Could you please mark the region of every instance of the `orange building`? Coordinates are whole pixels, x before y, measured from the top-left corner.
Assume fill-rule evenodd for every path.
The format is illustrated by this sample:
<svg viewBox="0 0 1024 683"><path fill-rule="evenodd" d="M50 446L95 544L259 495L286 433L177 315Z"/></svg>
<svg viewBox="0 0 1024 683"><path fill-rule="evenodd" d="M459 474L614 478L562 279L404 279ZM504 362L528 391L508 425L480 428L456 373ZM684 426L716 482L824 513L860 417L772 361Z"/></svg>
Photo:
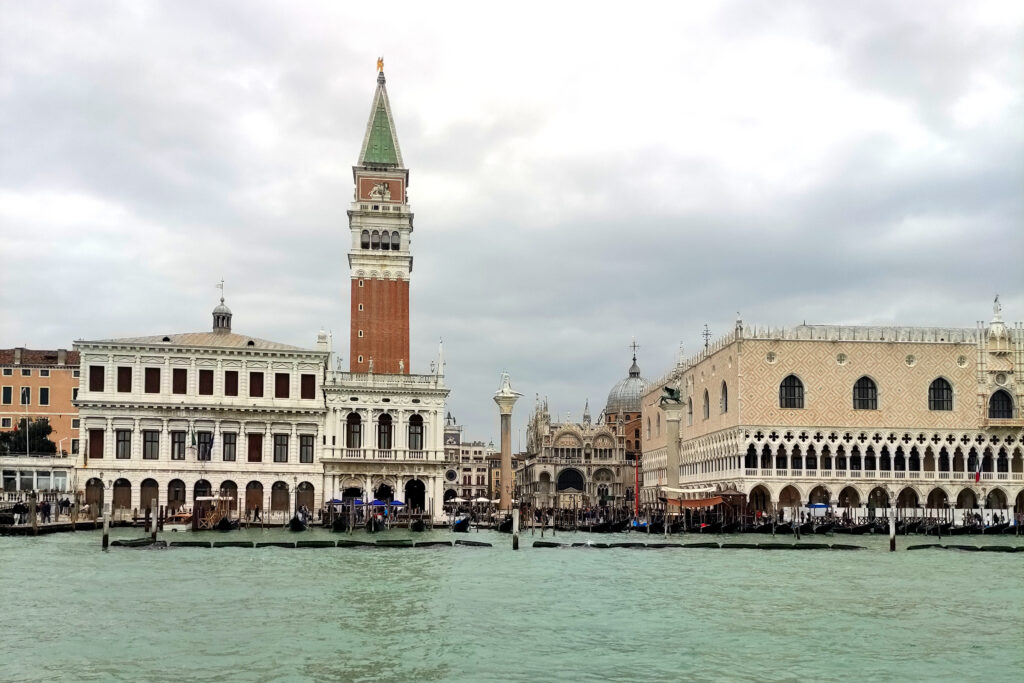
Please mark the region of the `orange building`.
<svg viewBox="0 0 1024 683"><path fill-rule="evenodd" d="M79 352L63 350L35 350L23 348L0 349L0 431L11 431L27 416L32 421L42 418L48 419L53 431L49 437L61 452L77 454L79 450L79 421L77 408L73 405L79 386Z"/></svg>

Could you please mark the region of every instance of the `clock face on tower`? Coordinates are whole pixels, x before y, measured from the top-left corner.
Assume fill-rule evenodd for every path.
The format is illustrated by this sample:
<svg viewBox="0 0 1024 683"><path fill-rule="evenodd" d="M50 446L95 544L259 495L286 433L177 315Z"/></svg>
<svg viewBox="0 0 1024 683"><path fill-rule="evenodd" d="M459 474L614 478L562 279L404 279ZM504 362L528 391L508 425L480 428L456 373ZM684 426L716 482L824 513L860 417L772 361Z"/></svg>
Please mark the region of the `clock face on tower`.
<svg viewBox="0 0 1024 683"><path fill-rule="evenodd" d="M455 470L448 470L445 475L446 479L451 482L456 481L458 475Z"/></svg>

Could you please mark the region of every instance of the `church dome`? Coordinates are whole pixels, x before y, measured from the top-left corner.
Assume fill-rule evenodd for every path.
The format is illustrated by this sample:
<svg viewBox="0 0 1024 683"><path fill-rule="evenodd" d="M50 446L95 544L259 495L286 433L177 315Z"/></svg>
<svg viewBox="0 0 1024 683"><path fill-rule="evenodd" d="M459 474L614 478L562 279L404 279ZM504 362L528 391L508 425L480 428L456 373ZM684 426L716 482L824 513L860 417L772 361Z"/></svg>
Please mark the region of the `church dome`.
<svg viewBox="0 0 1024 683"><path fill-rule="evenodd" d="M640 376L640 370L636 362L635 355L627 377L616 383L609 393L604 413L607 415L627 413L639 413L641 409L641 402L643 395L649 390L650 382Z"/></svg>

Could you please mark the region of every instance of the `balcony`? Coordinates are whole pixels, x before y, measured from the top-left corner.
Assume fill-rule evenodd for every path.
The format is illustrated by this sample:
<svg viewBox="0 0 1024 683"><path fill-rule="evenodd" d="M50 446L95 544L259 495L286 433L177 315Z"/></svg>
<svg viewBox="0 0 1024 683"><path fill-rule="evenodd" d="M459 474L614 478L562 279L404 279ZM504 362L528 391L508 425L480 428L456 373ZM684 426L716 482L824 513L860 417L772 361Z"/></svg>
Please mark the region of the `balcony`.
<svg viewBox="0 0 1024 683"><path fill-rule="evenodd" d="M447 460L442 452L418 450L394 449L356 449L346 448L344 449L326 449L320 460L329 463L337 463L347 461L420 461L442 462Z"/></svg>
<svg viewBox="0 0 1024 683"><path fill-rule="evenodd" d="M939 482L958 481L968 483L974 483L975 473L971 471L966 472L899 470L802 470L747 468L741 471L749 478L766 479L908 479ZM1024 472L983 472L981 476L982 481L1012 481L1017 482L1024 481ZM706 475L683 477L690 480L705 479Z"/></svg>

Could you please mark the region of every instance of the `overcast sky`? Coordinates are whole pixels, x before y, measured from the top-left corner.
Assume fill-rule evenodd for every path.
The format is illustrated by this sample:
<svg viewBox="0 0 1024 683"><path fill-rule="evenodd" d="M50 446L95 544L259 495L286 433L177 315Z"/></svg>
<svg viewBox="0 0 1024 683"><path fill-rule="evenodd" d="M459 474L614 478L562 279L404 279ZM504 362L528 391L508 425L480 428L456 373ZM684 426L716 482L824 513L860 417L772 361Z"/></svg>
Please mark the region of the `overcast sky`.
<svg viewBox="0 0 1024 683"><path fill-rule="evenodd" d="M416 216L412 289L412 370L424 372L444 337L451 410L471 438L497 439L497 412L491 398L504 368L524 398L516 408L519 434L537 394L549 396L552 411L578 419L588 397L596 419L611 386L626 374L634 335L644 376L654 379L672 366L680 345L696 351L704 322L716 336L729 330L738 311L748 324L859 323L967 326L991 315L991 298L999 292L1008 320L1024 320L1024 48L1024 2L766 2L641 4L483 3L192 2L56 3L1 0L0 22L0 346L69 347L73 340L208 330L223 276L236 332L311 347L320 326L334 331L336 351L348 362L347 207L381 53Z"/></svg>

